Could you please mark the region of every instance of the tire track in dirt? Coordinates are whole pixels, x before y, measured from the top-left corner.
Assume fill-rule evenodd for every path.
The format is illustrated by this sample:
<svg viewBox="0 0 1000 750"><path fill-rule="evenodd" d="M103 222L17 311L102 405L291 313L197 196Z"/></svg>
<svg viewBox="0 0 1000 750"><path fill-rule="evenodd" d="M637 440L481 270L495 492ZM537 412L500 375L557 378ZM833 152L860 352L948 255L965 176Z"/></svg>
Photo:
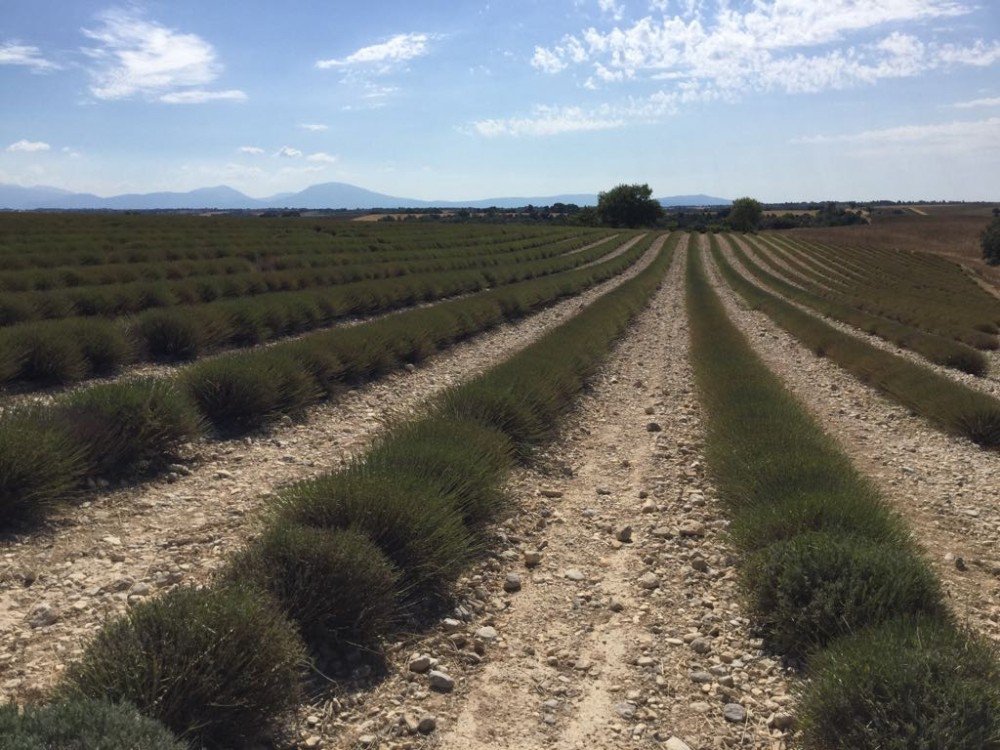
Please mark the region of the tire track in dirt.
<svg viewBox="0 0 1000 750"><path fill-rule="evenodd" d="M269 433L229 442L200 442L194 445L184 474L114 491L56 514L43 529L6 541L0 549L0 700L38 698L54 683L62 666L81 651L81 644L106 618L124 610L128 603L181 584L205 583L226 557L257 530L266 496L282 486L340 466L369 443L386 422L406 416L433 395L469 379L503 361L649 265L667 237L663 235L637 263L617 277L511 325L505 325L450 348L410 371L397 372L310 410L305 424L292 424L289 419Z"/></svg>

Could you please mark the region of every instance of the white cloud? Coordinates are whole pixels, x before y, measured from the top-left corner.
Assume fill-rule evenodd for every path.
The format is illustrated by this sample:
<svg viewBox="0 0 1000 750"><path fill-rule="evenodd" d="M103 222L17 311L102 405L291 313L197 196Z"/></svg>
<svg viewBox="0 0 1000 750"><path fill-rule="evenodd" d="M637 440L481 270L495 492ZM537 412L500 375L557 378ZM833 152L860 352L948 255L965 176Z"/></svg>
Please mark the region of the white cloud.
<svg viewBox="0 0 1000 750"><path fill-rule="evenodd" d="M73 159L81 158L81 154L77 151L67 146L61 148L61 152Z"/></svg>
<svg viewBox="0 0 1000 750"><path fill-rule="evenodd" d="M903 149L952 154L993 152L1000 151L1000 116L976 121L956 121L948 123L909 125L845 134L804 136L791 140L793 144L816 145L851 144L867 150L899 150Z"/></svg>
<svg viewBox="0 0 1000 750"><path fill-rule="evenodd" d="M93 61L91 93L99 99L114 100L137 96L156 97L167 103L199 103L218 100L239 101L247 97L242 91L207 91L202 88L216 80L221 73L222 66L212 45L196 34L184 33L145 19L135 10L111 9L99 15L100 26L93 29L83 29L83 34L97 45L84 48L84 53Z"/></svg>
<svg viewBox="0 0 1000 750"><path fill-rule="evenodd" d="M329 126L325 124L319 123L300 123L298 127L304 130L312 132L322 132L328 130Z"/></svg>
<svg viewBox="0 0 1000 750"><path fill-rule="evenodd" d="M37 141L31 141L23 139L9 145L6 150L9 152L20 152L31 153L48 151L52 148L48 143Z"/></svg>
<svg viewBox="0 0 1000 750"><path fill-rule="evenodd" d="M0 65L11 65L27 67L36 72L45 72L59 69L60 66L43 57L39 48L35 46L25 45L15 42L7 42L0 45Z"/></svg>
<svg viewBox="0 0 1000 750"><path fill-rule="evenodd" d="M991 97L989 98L983 98L955 103L951 106L955 108L965 109L967 108L990 107L995 107L1000 106L1000 97Z"/></svg>
<svg viewBox="0 0 1000 750"><path fill-rule="evenodd" d="M337 162L338 160L336 156L328 154L324 152L318 152L309 155L306 161L317 163L332 164Z"/></svg>
<svg viewBox="0 0 1000 750"><path fill-rule="evenodd" d="M971 11L970 7L954 0L882 0L877 3L861 3L856 0L757 0L743 13L722 2L710 23L702 21L701 2L685 2L682 15L666 15L667 2L653 4L663 17L647 16L630 25L602 31L592 27L565 37L554 46L536 48L531 64L544 72L557 73L572 65L587 65L592 71L587 87L645 77L662 80L690 78L721 91L739 92L776 90L791 92L814 91L873 83L881 79L916 75L925 71L956 65L989 66L1000 60L1000 43L980 41L966 45L924 41L913 35L892 31L872 44L866 37L886 25L954 17ZM866 33L865 41L848 45L843 42L858 33Z"/></svg>
<svg viewBox="0 0 1000 750"><path fill-rule="evenodd" d="M531 116L480 120L472 124L472 130L481 136L488 137L511 136L515 137L530 136L548 136L571 132L617 129L625 124L625 120L610 114L604 115L585 111L578 107L537 107Z"/></svg>
<svg viewBox="0 0 1000 750"><path fill-rule="evenodd" d="M196 104L214 101L246 101L248 97L242 90L225 90L213 91L198 89L190 89L183 91L173 92L159 96L159 101L170 104Z"/></svg>
<svg viewBox="0 0 1000 750"><path fill-rule="evenodd" d="M387 73L393 65L426 55L429 50L430 35L421 33L406 33L396 35L384 42L360 48L345 58L317 60L315 67L322 69L362 66L375 68Z"/></svg>
<svg viewBox="0 0 1000 750"><path fill-rule="evenodd" d="M239 152L251 155L262 155L266 152L262 148L253 146L241 146L238 150Z"/></svg>
<svg viewBox="0 0 1000 750"><path fill-rule="evenodd" d="M301 150L288 146L282 146L274 155L278 157L289 158L300 158L304 155Z"/></svg>
<svg viewBox="0 0 1000 750"><path fill-rule="evenodd" d="M624 6L617 0L598 0L598 6L602 13L609 15L615 20L621 20L624 15Z"/></svg>

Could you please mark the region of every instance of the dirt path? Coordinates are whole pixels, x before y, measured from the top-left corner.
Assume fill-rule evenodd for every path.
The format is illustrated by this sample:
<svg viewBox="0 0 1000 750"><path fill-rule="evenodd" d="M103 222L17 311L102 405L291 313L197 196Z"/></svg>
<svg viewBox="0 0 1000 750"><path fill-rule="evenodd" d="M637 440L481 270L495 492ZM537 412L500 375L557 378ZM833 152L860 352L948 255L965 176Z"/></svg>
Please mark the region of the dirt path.
<svg viewBox="0 0 1000 750"><path fill-rule="evenodd" d="M4 543L0 550L0 700L39 697L58 678L58 669L79 651L81 642L108 616L124 610L128 603L182 583L206 582L223 558L254 533L265 494L289 483L335 468L368 443L386 420L405 415L434 394L474 376L504 360L647 266L664 242L665 234L637 264L620 276L513 325L501 327L441 353L412 371L396 373L311 410L306 424L286 424L272 433L234 442L196 443L188 465L173 477L114 492L59 514L44 530Z"/></svg>
<svg viewBox="0 0 1000 750"><path fill-rule="evenodd" d="M459 294L367 316L346 317L301 333L276 338L259 344L247 346L226 346L212 351L194 361L176 362L160 362L142 361L128 367L121 372L109 376L92 378L68 385L41 387L29 382L11 384L0 386L0 414L4 408L27 403L50 403L58 397L99 384L107 384L141 377L162 378L172 377L196 362L200 363L236 352L246 352L257 351L288 343L325 331L370 323L383 318L465 298L472 294ZM581 270L618 257L636 244L640 238L634 238L620 244L602 257L568 270ZM619 236L614 234L597 241L554 257L566 257L590 250Z"/></svg>
<svg viewBox="0 0 1000 750"><path fill-rule="evenodd" d="M511 481L517 512L502 527L500 553L458 584L470 594L437 632L401 645L392 659L392 676L373 693L313 707L301 726L301 740L326 748L414 746L421 717L434 717L429 746L458 750L667 747L673 750L727 747L784 748L783 732L766 727L773 714L790 702L781 666L761 653L737 607L733 560L720 537L727 524L701 469L699 408L692 387L683 296L684 249L680 247L667 281L562 426L559 438ZM412 657L425 653L457 683L452 693L429 692L426 677L409 670ZM540 563L530 568L528 554L538 550Z"/></svg>
<svg viewBox="0 0 1000 750"><path fill-rule="evenodd" d="M713 283L720 292L729 313L762 358L837 441L861 471L872 479L909 525L941 580L956 612L978 630L1000 643L1000 510L997 477L1000 472L1000 454L977 447L967 440L944 434L903 407L889 401L828 360L814 355L760 312L748 310L740 299L721 281L713 264L709 264Z"/></svg>
<svg viewBox="0 0 1000 750"><path fill-rule="evenodd" d="M755 285L765 289L806 313L822 320L839 331L863 340L871 346L907 359L916 364L931 370L944 377L961 383L970 388L1000 399L1000 381L997 377L994 361L990 358L991 373L984 377L979 377L951 368L935 364L914 351L899 346L873 334L869 334L855 327L819 313L814 309L786 297L768 285L761 282L747 270L739 260L727 247L723 247L723 253L730 263L742 276ZM749 252L749 247L742 238L734 236L734 239L744 252ZM786 275L772 270L775 275L788 280Z"/></svg>

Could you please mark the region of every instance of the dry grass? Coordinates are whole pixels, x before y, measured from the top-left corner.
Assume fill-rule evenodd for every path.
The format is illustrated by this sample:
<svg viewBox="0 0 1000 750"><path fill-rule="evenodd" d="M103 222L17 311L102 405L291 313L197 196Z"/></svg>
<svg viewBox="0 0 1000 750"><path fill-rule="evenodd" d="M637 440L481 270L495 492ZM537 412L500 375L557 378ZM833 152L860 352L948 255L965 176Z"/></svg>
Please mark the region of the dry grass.
<svg viewBox="0 0 1000 750"><path fill-rule="evenodd" d="M958 260L975 271L981 278L990 282L995 288L1000 287L1000 268L988 266L983 262L979 236L991 219L991 207L980 204L967 205L921 206L924 216L909 212L903 215L876 215L872 224L841 227L791 229L792 235L804 239L839 244L857 246L861 245L927 252Z"/></svg>

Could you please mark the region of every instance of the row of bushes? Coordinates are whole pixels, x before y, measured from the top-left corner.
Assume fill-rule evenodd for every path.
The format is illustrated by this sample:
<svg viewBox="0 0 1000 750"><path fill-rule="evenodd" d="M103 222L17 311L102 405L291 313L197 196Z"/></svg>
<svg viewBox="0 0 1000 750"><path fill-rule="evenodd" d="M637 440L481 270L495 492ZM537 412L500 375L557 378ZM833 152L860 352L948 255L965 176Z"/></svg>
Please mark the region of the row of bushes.
<svg viewBox="0 0 1000 750"><path fill-rule="evenodd" d="M133 318L117 320L78 318L23 324L0 330L0 381L25 381L46 384L65 384L96 375L109 375L138 360L193 360L211 350L229 346L248 346L318 328L348 316L379 314L403 307L564 271L593 261L613 250L615 240L606 240L581 251L527 262L513 260L508 264L465 270L418 273L403 277L352 283L308 292L278 292L252 297L197 305L148 310Z"/></svg>
<svg viewBox="0 0 1000 750"><path fill-rule="evenodd" d="M871 314L792 284L761 266L750 257L734 242L730 241L730 246L742 265L755 277L785 297L815 310L825 316L842 322L917 353L936 364L955 369L977 376L984 376L989 371L989 362L981 352L949 338L927 333L919 329L885 318Z"/></svg>
<svg viewBox="0 0 1000 750"><path fill-rule="evenodd" d="M143 282L74 287L36 292L0 293L0 325L11 325L28 321L84 316L113 317L137 313L148 309L187 305L287 291L295 291L412 275L491 267L547 259L584 245L590 238L575 238L524 249L519 244L499 252L487 250L478 254L473 252L392 262L368 259L349 265L337 264L337 256L328 256L328 263L281 271L252 270L242 273L190 277L176 281Z"/></svg>
<svg viewBox="0 0 1000 750"><path fill-rule="evenodd" d="M729 265L713 235L711 239L712 254L726 281L751 305L760 309L817 355L824 356L850 372L863 382L877 389L951 433L961 435L985 447L1000 447L1000 403L995 398L966 386L907 359L875 347L853 335L840 331L824 321L750 282Z"/></svg>
<svg viewBox="0 0 1000 750"><path fill-rule="evenodd" d="M1000 304L965 275L958 266L943 259L932 258L920 253L867 249L863 251L846 248L824 249L799 243L787 243L804 254L822 258L844 274L841 279L828 275L823 284L842 301L856 308L943 336L949 337L979 349L993 350L998 347L997 332L1000 325Z"/></svg>
<svg viewBox="0 0 1000 750"><path fill-rule="evenodd" d="M153 260L144 262L112 263L97 265L75 265L50 268L35 268L0 271L0 290L7 292L44 291L69 287L79 287L185 279L190 277L328 267L340 265L399 263L455 256L498 254L570 241L581 234L577 232L554 236L546 235L473 245L459 244L445 248L404 248L377 252L344 249L339 245L310 247L308 252L290 252L254 253L252 257L233 257L192 260ZM593 239L597 239L600 233L590 233Z"/></svg>
<svg viewBox="0 0 1000 750"><path fill-rule="evenodd" d="M307 407L353 383L364 382L421 359L468 336L524 315L621 273L647 251L652 239L647 237L625 253L588 268L556 274L359 325L317 333L264 350L226 355L188 367L172 380L130 380L95 386L72 393L51 405L12 409L0 419L0 525L4 528L37 520L55 505L72 497L84 479L112 479L153 472L169 463L179 446L210 428L227 437L258 429L278 414L301 415Z"/></svg>
<svg viewBox="0 0 1000 750"><path fill-rule="evenodd" d="M172 217L71 214L73 221L63 222L64 216L53 214L6 214L0 215L0 249L8 271L132 263L192 261L211 259L239 258L256 263L275 256L340 254L379 257L387 254L421 252L505 244L520 241L545 241L580 233L579 229L544 227L468 225L355 223L324 219L273 218L262 220L245 217Z"/></svg>
<svg viewBox="0 0 1000 750"><path fill-rule="evenodd" d="M854 469L850 461L756 355L747 340L731 322L705 276L701 257L695 250L688 255L687 298L695 379L706 416L706 458L711 474L732 517L731 540L743 554L741 581L753 620L760 629L768 647L808 667L798 707L804 747L819 750L870 748L943 748L969 750L995 746L1000 735L1000 664L996 650L983 640L961 631L949 617L938 582L918 553L901 519L890 511L877 489Z"/></svg>
<svg viewBox="0 0 1000 750"><path fill-rule="evenodd" d="M505 507L504 479L516 457L550 434L556 421L660 283L673 256L670 248L660 252L648 267L497 368L436 398L412 421L394 426L345 470L294 485L281 494L264 533L233 557L213 586L200 590L180 588L161 598L134 606L124 617L107 624L87 646L81 660L69 666L55 697L128 703L186 740L210 748L249 744L299 698L303 656L359 644L376 649L380 639L417 607L439 599L466 564L485 546L484 526Z"/></svg>

